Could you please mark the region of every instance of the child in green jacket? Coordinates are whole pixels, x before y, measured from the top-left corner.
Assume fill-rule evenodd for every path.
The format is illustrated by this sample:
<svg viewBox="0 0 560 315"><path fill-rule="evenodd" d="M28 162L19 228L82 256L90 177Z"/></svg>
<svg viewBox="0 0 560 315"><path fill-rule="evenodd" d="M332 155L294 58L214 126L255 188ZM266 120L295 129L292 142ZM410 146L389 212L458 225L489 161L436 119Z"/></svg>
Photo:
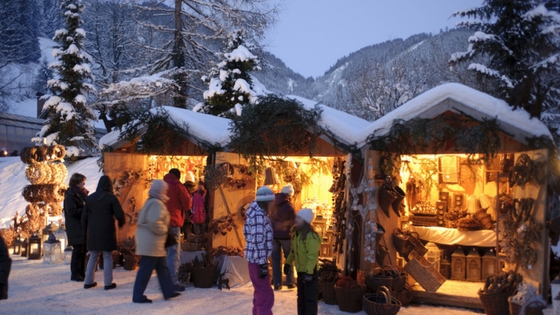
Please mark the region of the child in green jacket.
<svg viewBox="0 0 560 315"><path fill-rule="evenodd" d="M318 311L317 301L318 289L318 277L317 273L318 265L318 259L321 243L321 238L314 230L312 225L315 215L311 209L302 209L296 215L294 232L292 237L291 246L291 251L284 265L284 274L290 273L292 263L295 266L298 274L297 285L297 301L298 315L317 315Z"/></svg>

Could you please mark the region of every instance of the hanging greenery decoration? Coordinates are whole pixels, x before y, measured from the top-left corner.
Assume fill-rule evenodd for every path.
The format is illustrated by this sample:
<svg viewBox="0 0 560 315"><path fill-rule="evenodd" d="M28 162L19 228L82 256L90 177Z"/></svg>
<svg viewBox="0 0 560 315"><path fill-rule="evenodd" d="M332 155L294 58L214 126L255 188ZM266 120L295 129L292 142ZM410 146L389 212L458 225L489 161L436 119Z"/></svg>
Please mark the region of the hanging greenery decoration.
<svg viewBox="0 0 560 315"><path fill-rule="evenodd" d="M283 157L297 152L308 151L312 157L316 142L316 137L323 132L318 124L322 111L318 106L308 111L301 103L295 100L283 98L275 95L268 95L260 98L256 104L248 104L244 106L242 115L234 118L231 123L232 138L230 146L248 160L250 167L256 170L263 169L266 162L266 157Z"/></svg>
<svg viewBox="0 0 560 315"><path fill-rule="evenodd" d="M120 121L117 125L121 132L119 139L128 142L134 143L137 151L148 154L164 154L176 151L177 145L190 137L188 124L177 122L171 118L168 112L162 108L158 108L154 111L147 109L137 110L133 112L126 108L122 109L128 112L123 115L129 117L128 122Z"/></svg>
<svg viewBox="0 0 560 315"><path fill-rule="evenodd" d="M395 153L396 155L411 154L426 152L428 148L435 151L453 148L459 152L466 152L471 158L476 154L481 154L486 158L493 158L500 147L499 125L496 119L478 121L472 117L463 114L459 116L451 115L440 116L432 119L422 118L415 118L407 121L400 119L394 120L392 127L386 135L379 136L374 133L367 138L372 150Z"/></svg>

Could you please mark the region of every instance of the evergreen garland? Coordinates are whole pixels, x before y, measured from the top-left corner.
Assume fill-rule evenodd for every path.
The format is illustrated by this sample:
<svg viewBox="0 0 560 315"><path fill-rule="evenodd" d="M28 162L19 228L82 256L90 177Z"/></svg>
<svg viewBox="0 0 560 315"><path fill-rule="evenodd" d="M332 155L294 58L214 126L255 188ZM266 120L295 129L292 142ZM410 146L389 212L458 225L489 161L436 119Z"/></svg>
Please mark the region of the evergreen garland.
<svg viewBox="0 0 560 315"><path fill-rule="evenodd" d="M458 116L441 116L433 119L421 118L415 118L407 121L400 119L395 120L389 132L383 136L378 136L374 133L367 138L371 149L387 153L390 152L397 155L424 153L429 148L436 152L454 147L455 151L467 153L471 159L476 154L482 154L484 159L493 158L500 148L499 125L496 119L478 121L466 115Z"/></svg>
<svg viewBox="0 0 560 315"><path fill-rule="evenodd" d="M165 154L175 151L178 144L189 138L188 125L184 123L182 124L175 122L163 108L158 108L154 111L148 110L141 110L127 113L126 116L130 118L129 123L122 123L117 126L122 131L118 139L129 142L134 143L136 151L148 154Z"/></svg>
<svg viewBox="0 0 560 315"><path fill-rule="evenodd" d="M272 94L259 98L257 104L246 104L243 110L243 115L234 118L231 123L232 138L230 143L231 147L249 161L250 166L257 170L262 169L267 157L284 157L297 152L308 151L312 157L316 142L316 138L322 131L318 124L322 111L318 106L311 110L307 110L301 103L295 100L282 98Z"/></svg>

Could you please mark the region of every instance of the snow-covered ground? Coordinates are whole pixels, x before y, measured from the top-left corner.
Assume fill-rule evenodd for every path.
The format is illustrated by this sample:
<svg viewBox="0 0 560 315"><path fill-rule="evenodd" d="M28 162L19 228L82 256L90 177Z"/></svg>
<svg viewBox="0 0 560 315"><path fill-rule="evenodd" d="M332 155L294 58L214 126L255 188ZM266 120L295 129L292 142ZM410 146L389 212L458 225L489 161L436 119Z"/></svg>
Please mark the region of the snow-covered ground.
<svg viewBox="0 0 560 315"><path fill-rule="evenodd" d="M119 267L114 270L114 280L118 286L116 290L103 291L102 270L97 272L98 287L87 290L83 289L83 284L70 281L69 265L52 265L44 264L40 261L32 261L16 256L13 263L9 286L9 300L0 301L0 314L24 314L28 315L39 314L43 315L58 314L186 314L199 315L203 314L224 315L251 314L252 288L248 286L221 291L215 287L208 289L199 289L190 287L176 300L165 301L159 291L157 279L154 273L145 295L154 300L153 304L135 304L131 302L132 290L136 271L126 271ZM433 314L458 315L481 314L473 311L461 309L416 305L401 309L398 315ZM296 315L296 290L286 290L275 293L275 305L273 311L275 315ZM348 314L338 310L338 306L330 306L319 302L319 314L330 315ZM366 314L360 311L359 315Z"/></svg>
<svg viewBox="0 0 560 315"><path fill-rule="evenodd" d="M0 228L6 228L17 211L21 215L25 210L27 203L22 196L21 193L24 187L29 184L25 177L25 169L26 165L22 163L19 157L8 157L4 158L0 158ZM102 174L99 172L99 168L97 164L98 157L94 157L72 163L67 165L69 176L74 173L78 172L86 176L86 188L90 191L95 191L98 181Z"/></svg>

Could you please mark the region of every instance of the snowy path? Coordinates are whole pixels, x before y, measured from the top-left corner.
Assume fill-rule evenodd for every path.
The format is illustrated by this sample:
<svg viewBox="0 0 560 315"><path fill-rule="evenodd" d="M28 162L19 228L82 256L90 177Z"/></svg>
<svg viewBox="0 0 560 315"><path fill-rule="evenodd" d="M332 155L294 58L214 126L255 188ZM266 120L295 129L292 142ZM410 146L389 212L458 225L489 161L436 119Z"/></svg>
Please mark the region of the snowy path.
<svg viewBox="0 0 560 315"><path fill-rule="evenodd" d="M126 271L119 267L114 272L114 280L118 285L117 289L110 291L104 291L102 285L102 271L97 272L96 279L99 283L99 287L88 290L82 288L83 284L69 281L69 265L47 265L39 261L31 261L18 257L14 259L10 282L9 300L0 301L0 314L24 314L28 315L37 314L45 315L56 314L166 314L190 314L194 315L201 314L224 315L251 314L252 291L250 287L235 288L230 291L219 291L216 287L209 289L197 289L190 287L176 300L164 301L159 291L155 275L151 280L146 293L148 297L154 299L153 305L134 304L130 301L134 279L136 272ZM428 306L414 306L400 309L399 315L428 314L464 315L477 313L471 311ZM293 315L297 313L295 307L296 291L281 291L276 294L276 300L274 310L274 315ZM329 315L348 314L339 311L337 306L329 306L319 302L319 314ZM360 315L366 314L361 311Z"/></svg>

